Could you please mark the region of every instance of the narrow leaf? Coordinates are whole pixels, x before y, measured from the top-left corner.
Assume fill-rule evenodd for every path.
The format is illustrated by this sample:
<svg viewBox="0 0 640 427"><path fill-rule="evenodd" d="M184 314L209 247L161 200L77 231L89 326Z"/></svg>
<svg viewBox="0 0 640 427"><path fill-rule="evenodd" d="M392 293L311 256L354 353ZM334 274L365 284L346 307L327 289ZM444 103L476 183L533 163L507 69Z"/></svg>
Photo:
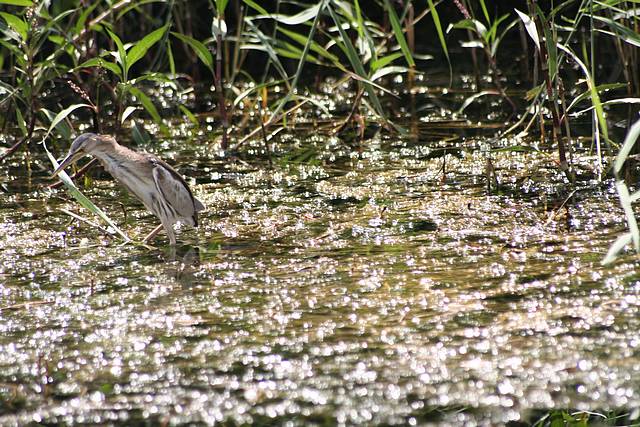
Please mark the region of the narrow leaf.
<svg viewBox="0 0 640 427"><path fill-rule="evenodd" d="M29 0L0 0L0 4L4 4L11 5L27 7L33 6L33 2Z"/></svg>
<svg viewBox="0 0 640 427"><path fill-rule="evenodd" d="M398 42L407 62L410 67L415 67L415 63L408 45L403 33L401 25L395 10L391 4L389 0L383 0L388 13L389 18L395 37Z"/></svg>
<svg viewBox="0 0 640 427"><path fill-rule="evenodd" d="M625 233L617 238L615 242L611 246L605 258L603 259L602 264L606 265L614 261L619 253L625 246L632 242L632 233Z"/></svg>
<svg viewBox="0 0 640 427"><path fill-rule="evenodd" d="M162 124L162 119L155 106L148 96L141 91L141 90L133 86L129 88L130 93L137 98L145 109L151 116L156 123Z"/></svg>
<svg viewBox="0 0 640 427"><path fill-rule="evenodd" d="M92 2L89 6L84 9L80 15L75 25L75 34L77 35L81 34L82 30L85 28L85 24L88 17L99 4L99 2L95 1L97 2Z"/></svg>
<svg viewBox="0 0 640 427"><path fill-rule="evenodd" d="M72 112L76 109L86 107L91 108L91 106L87 104L74 104L64 109L57 114L52 121L44 137L45 139L49 135L54 128Z"/></svg>
<svg viewBox="0 0 640 427"><path fill-rule="evenodd" d="M260 15L252 17L254 19L272 19L284 24L289 25L299 25L308 21L317 16L319 12L321 6L323 2L317 2L319 3L294 15L274 14L268 14Z"/></svg>
<svg viewBox="0 0 640 427"><path fill-rule="evenodd" d="M535 23L529 16L519 10L514 8L515 12L517 13L524 25L527 32L529 36L533 41L539 52L540 48L540 43Z"/></svg>
<svg viewBox="0 0 640 427"><path fill-rule="evenodd" d="M601 101L597 89L597 87L587 67L577 56L572 50L562 44L558 44L557 47L566 53L578 64L585 76L591 95L591 100L595 110L596 117L601 128L604 136L607 141L609 140L608 133L608 128Z"/></svg>
<svg viewBox="0 0 640 427"><path fill-rule="evenodd" d="M617 177L619 175L626 160L629 154L640 136L640 119L632 125L627 134L620 150L616 157L614 164L614 171Z"/></svg>
<svg viewBox="0 0 640 427"><path fill-rule="evenodd" d="M116 64L99 57L95 58L92 58L77 66L76 68L80 68L97 67L104 68L112 72L122 80L123 78L122 71L120 67Z"/></svg>
<svg viewBox="0 0 640 427"><path fill-rule="evenodd" d="M623 180L618 180L616 183L616 187L619 197L621 205L623 208L627 222L628 227L631 234L633 243L636 253L640 253L640 233L631 203L630 195L628 189L628 188Z"/></svg>
<svg viewBox="0 0 640 427"><path fill-rule="evenodd" d="M269 12L257 3L252 0L243 0L243 2L263 15L267 15L270 13Z"/></svg>
<svg viewBox="0 0 640 427"><path fill-rule="evenodd" d="M396 52L380 58L379 58L371 63L370 67L372 72L374 72L381 68L385 67L391 63L396 59L403 56L403 54L399 52ZM372 78L372 80L376 80L374 79Z"/></svg>
<svg viewBox="0 0 640 427"><path fill-rule="evenodd" d="M139 60L146 54L149 49L163 37L169 25L166 25L150 33L134 44L127 54L127 71Z"/></svg>
<svg viewBox="0 0 640 427"><path fill-rule="evenodd" d="M435 6L432 0L427 0L432 18L433 19L441 46L447 60L451 75L451 65L447 47L439 15Z"/></svg>
<svg viewBox="0 0 640 427"><path fill-rule="evenodd" d="M208 48L201 42L189 36L174 32L170 33L192 48L201 61L206 65L213 74L214 68L213 59L212 55Z"/></svg>
<svg viewBox="0 0 640 427"><path fill-rule="evenodd" d="M198 127L200 126L199 120L198 119L188 108L183 105L179 105L179 108L183 113L189 120L191 123Z"/></svg>
<svg viewBox="0 0 640 427"><path fill-rule="evenodd" d="M123 124L126 120L132 113L138 109L138 107L134 106L129 106L125 108L125 109L120 120L120 123Z"/></svg>
<svg viewBox="0 0 640 427"><path fill-rule="evenodd" d="M0 16L6 21L10 28L14 30L20 37L24 42L27 38L28 29L28 25L25 21L18 17L14 15L4 12L0 12Z"/></svg>
<svg viewBox="0 0 640 427"><path fill-rule="evenodd" d="M354 47L350 39L342 26L342 22L331 6L331 4L327 4L327 8L339 32L344 45L345 52L356 74L366 79L367 75ZM386 115L372 84L368 83L363 83L366 91L375 111L383 120L387 121Z"/></svg>
<svg viewBox="0 0 640 427"><path fill-rule="evenodd" d="M113 40L117 47L117 54L116 58L120 64L122 68L125 78L128 70L126 50L120 38L112 31L107 27L105 28L110 38Z"/></svg>

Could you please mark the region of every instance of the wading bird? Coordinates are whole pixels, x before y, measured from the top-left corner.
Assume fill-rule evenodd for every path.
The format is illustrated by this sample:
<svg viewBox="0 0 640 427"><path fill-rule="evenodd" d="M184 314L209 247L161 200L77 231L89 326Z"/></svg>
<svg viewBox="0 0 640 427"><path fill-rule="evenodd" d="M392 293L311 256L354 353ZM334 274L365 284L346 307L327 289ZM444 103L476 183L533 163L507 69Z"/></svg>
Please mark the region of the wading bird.
<svg viewBox="0 0 640 427"><path fill-rule="evenodd" d="M176 244L176 239L172 224L181 221L196 227L198 222L197 212L204 210L204 205L194 197L185 180L170 166L158 158L150 154L136 152L117 143L114 137L107 135L100 135L92 133L83 133L72 142L69 152L51 176L54 177L70 164L87 154L96 157L110 174L142 202L146 208L158 217L161 222L143 241L148 242L164 227L172 246Z"/></svg>

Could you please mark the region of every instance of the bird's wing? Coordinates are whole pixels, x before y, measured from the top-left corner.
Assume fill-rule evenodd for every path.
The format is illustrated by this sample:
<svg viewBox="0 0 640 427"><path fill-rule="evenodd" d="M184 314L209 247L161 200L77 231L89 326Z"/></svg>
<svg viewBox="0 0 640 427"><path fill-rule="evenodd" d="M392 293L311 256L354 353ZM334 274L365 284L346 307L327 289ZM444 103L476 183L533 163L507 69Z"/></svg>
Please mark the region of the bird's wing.
<svg viewBox="0 0 640 427"><path fill-rule="evenodd" d="M194 197L195 206L196 212L204 211L205 207L202 202L201 202L196 198Z"/></svg>
<svg viewBox="0 0 640 427"><path fill-rule="evenodd" d="M157 187L168 202L181 217L188 218L192 218L197 210L197 204L186 183L178 174L162 162L156 161L156 165L153 170L153 177Z"/></svg>

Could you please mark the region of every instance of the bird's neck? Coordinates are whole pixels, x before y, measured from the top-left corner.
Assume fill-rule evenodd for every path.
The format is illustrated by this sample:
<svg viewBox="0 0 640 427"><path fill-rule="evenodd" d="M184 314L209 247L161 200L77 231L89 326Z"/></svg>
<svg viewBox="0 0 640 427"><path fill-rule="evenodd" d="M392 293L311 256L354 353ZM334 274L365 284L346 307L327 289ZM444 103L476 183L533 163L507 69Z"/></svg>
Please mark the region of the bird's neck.
<svg viewBox="0 0 640 427"><path fill-rule="evenodd" d="M142 156L134 151L121 145L114 143L115 144L94 150L91 154L98 158L108 172L109 172L113 175L116 170L126 164L139 160Z"/></svg>

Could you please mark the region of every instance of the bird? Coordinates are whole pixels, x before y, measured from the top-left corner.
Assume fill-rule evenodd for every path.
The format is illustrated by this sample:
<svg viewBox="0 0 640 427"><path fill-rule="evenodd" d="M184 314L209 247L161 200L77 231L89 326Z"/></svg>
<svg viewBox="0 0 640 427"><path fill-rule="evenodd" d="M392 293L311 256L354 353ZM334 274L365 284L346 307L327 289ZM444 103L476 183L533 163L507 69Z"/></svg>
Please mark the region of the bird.
<svg viewBox="0 0 640 427"><path fill-rule="evenodd" d="M109 173L132 194L141 201L146 208L159 218L161 224L147 235L142 242L147 243L164 228L172 246L176 245L176 240L173 224L180 221L197 228L198 222L198 213L206 208L193 194L185 180L171 166L152 154L137 152L119 144L113 136L93 133L84 133L73 141L67 154L53 173L52 178L56 176L69 165L85 155L90 155L98 159L105 169Z"/></svg>

